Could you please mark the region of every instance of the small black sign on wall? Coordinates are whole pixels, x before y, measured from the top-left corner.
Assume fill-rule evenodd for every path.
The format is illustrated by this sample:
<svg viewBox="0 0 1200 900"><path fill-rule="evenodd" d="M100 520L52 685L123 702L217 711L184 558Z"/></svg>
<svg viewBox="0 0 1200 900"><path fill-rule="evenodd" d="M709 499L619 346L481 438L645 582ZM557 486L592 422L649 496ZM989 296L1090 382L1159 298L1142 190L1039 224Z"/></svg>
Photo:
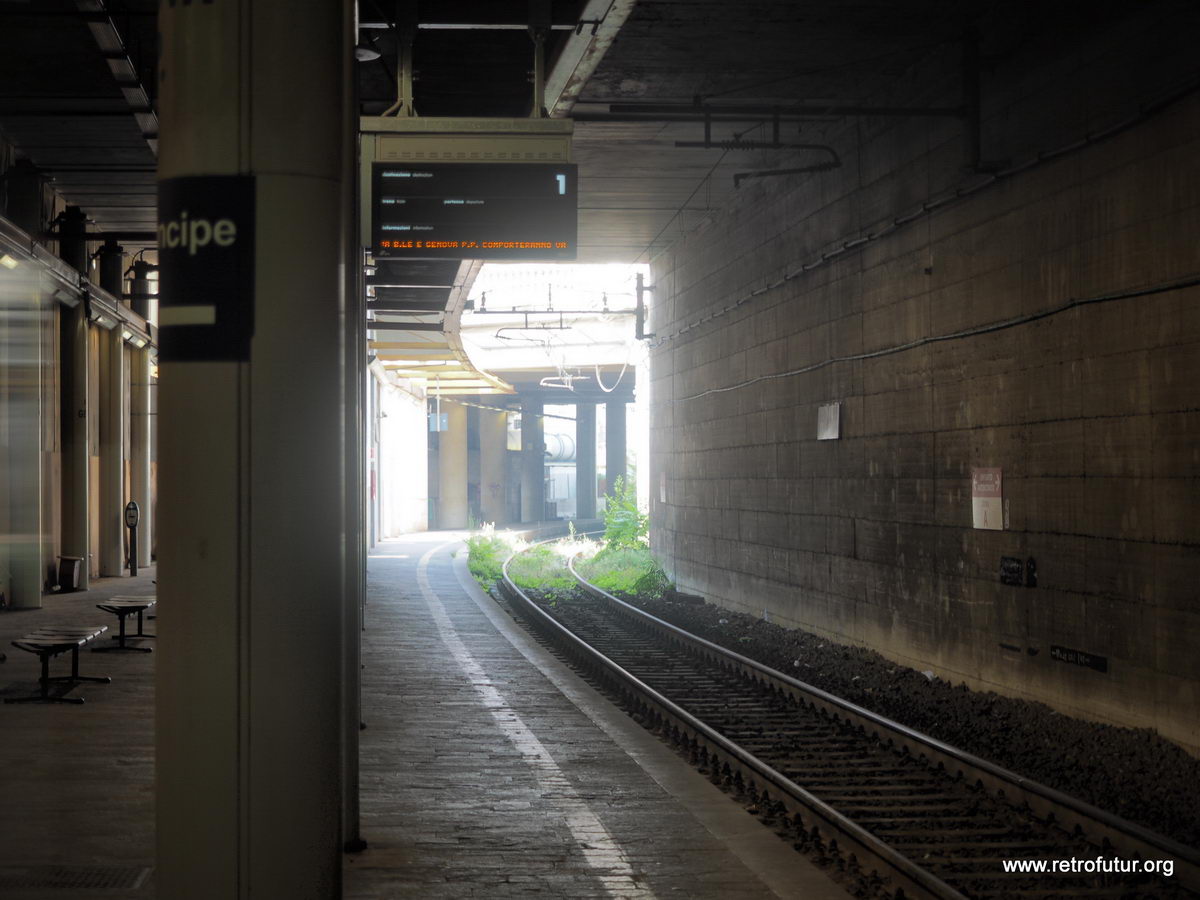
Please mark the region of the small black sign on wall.
<svg viewBox="0 0 1200 900"><path fill-rule="evenodd" d="M1009 585L1015 585L1019 586L1023 583L1024 565L1021 559L1017 558L1002 556L1000 562L999 575L1001 583Z"/></svg>
<svg viewBox="0 0 1200 900"><path fill-rule="evenodd" d="M159 184L158 202L159 298L159 335L160 359L167 361L248 361L254 328L255 224L255 180L253 176L190 176L162 180Z"/></svg>
<svg viewBox="0 0 1200 900"><path fill-rule="evenodd" d="M1102 673L1108 673L1108 661L1106 657L1056 645L1050 645L1050 657L1058 661L1090 668Z"/></svg>

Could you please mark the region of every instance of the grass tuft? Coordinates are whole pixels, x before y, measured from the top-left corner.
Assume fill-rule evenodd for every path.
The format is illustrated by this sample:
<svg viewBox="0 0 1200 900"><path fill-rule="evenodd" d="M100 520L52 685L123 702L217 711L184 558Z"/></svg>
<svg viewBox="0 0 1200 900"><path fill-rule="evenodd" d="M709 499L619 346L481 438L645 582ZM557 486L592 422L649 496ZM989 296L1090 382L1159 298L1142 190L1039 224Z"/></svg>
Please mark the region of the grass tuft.
<svg viewBox="0 0 1200 900"><path fill-rule="evenodd" d="M587 580L606 591L634 595L646 599L658 599L672 586L660 564L651 555L648 547L617 547L607 546L592 556L577 562L576 569Z"/></svg>
<svg viewBox="0 0 1200 900"><path fill-rule="evenodd" d="M493 525L487 524L477 534L473 534L467 538L468 558L468 568L477 581L486 589L490 589L501 576L503 562L514 549L517 542L510 535L496 535Z"/></svg>

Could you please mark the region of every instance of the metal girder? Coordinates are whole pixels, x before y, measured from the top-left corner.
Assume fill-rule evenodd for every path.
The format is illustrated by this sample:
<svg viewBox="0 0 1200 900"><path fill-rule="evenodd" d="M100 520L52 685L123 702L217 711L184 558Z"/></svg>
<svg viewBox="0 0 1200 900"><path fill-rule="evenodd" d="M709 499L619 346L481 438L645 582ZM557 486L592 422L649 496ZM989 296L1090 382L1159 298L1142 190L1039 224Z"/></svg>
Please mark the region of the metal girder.
<svg viewBox="0 0 1200 900"><path fill-rule="evenodd" d="M392 321L384 322L373 320L366 323L367 331L426 331L443 332L444 324L440 322L396 322Z"/></svg>
<svg viewBox="0 0 1200 900"><path fill-rule="evenodd" d="M452 354L426 357L419 359L413 358L405 354L389 354L385 352L380 352L375 354L380 361L388 364L429 371L438 371L440 366L448 371L462 369L462 362Z"/></svg>
<svg viewBox="0 0 1200 900"><path fill-rule="evenodd" d="M398 341L394 342L382 341L370 341L368 345L369 349L382 350L402 350L418 352L440 353L451 352L451 348L446 344L431 341L411 342Z"/></svg>
<svg viewBox="0 0 1200 900"><path fill-rule="evenodd" d="M437 312L443 312L445 308L445 300L391 300L377 299L367 301L366 306L367 310L386 313L390 312L397 313L414 312L418 313Z"/></svg>
<svg viewBox="0 0 1200 900"><path fill-rule="evenodd" d="M142 85L119 32L109 15L104 0L75 0L75 7L89 18L87 24L113 76L130 108L130 113L136 121L152 152L157 156L158 142L158 121L147 92Z"/></svg>
<svg viewBox="0 0 1200 900"><path fill-rule="evenodd" d="M680 121L757 121L765 117L779 116L784 121L799 117L862 116L889 117L919 117L924 116L962 118L968 113L965 107L897 107L810 103L792 103L785 105L700 105L692 103L608 103L608 114L586 113L577 114L574 118L585 121L636 121L666 117ZM617 119L621 116L639 116L643 119Z"/></svg>
<svg viewBox="0 0 1200 900"><path fill-rule="evenodd" d="M431 395L450 396L465 396L490 395L506 394L512 393L495 387L447 388L443 387L427 386L427 390Z"/></svg>
<svg viewBox="0 0 1200 900"><path fill-rule="evenodd" d="M512 30L525 31L529 26L527 3L480 2L480 0L439 0L439 2L422 4L418 9L415 25L420 30ZM552 14L548 27L553 30L575 30L580 24L561 7ZM391 28L391 23L376 18L363 20L359 24L359 28L377 30Z"/></svg>
<svg viewBox="0 0 1200 900"><path fill-rule="evenodd" d="M545 79L545 106L550 118L561 118L569 115L584 86L604 57L634 7L636 0L588 0L580 15L580 20L574 34L566 41Z"/></svg>

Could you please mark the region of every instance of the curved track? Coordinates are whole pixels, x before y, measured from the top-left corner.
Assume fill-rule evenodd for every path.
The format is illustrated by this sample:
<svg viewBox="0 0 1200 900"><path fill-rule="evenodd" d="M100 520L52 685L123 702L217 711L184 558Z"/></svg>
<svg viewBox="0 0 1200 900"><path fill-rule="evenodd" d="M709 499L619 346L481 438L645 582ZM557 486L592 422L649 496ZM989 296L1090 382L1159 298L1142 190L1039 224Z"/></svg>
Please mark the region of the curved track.
<svg viewBox="0 0 1200 900"><path fill-rule="evenodd" d="M542 605L508 579L506 563L501 589L526 618L652 727L686 751L714 779L743 793L755 812L793 838L799 847L826 857L867 889L882 878L897 895L945 898L980 897L1133 897L1164 898L1200 896L1200 853L931 738L663 622L587 583L570 567L582 587L577 601ZM1004 860L1097 860L1172 860L1175 876L1112 874L1012 874L1003 872Z"/></svg>

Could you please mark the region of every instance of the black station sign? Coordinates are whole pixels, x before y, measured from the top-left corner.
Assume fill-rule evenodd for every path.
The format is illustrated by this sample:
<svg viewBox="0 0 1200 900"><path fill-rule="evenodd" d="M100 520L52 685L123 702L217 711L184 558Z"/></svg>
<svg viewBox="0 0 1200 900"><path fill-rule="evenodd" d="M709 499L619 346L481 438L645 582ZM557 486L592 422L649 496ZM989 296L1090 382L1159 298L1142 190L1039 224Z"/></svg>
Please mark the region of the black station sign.
<svg viewBox="0 0 1200 900"><path fill-rule="evenodd" d="M1050 657L1057 661L1086 667L1102 673L1108 673L1108 661L1107 657L1061 646L1050 645Z"/></svg>
<svg viewBox="0 0 1200 900"><path fill-rule="evenodd" d="M560 261L576 259L577 239L577 166L564 163L374 163L372 173L372 240L374 256L381 259L486 259L520 261Z"/></svg>
<svg viewBox="0 0 1200 900"><path fill-rule="evenodd" d="M159 184L158 200L159 306L159 356L163 361L248 361L254 328L255 224L255 181L253 176L189 176L162 180Z"/></svg>

